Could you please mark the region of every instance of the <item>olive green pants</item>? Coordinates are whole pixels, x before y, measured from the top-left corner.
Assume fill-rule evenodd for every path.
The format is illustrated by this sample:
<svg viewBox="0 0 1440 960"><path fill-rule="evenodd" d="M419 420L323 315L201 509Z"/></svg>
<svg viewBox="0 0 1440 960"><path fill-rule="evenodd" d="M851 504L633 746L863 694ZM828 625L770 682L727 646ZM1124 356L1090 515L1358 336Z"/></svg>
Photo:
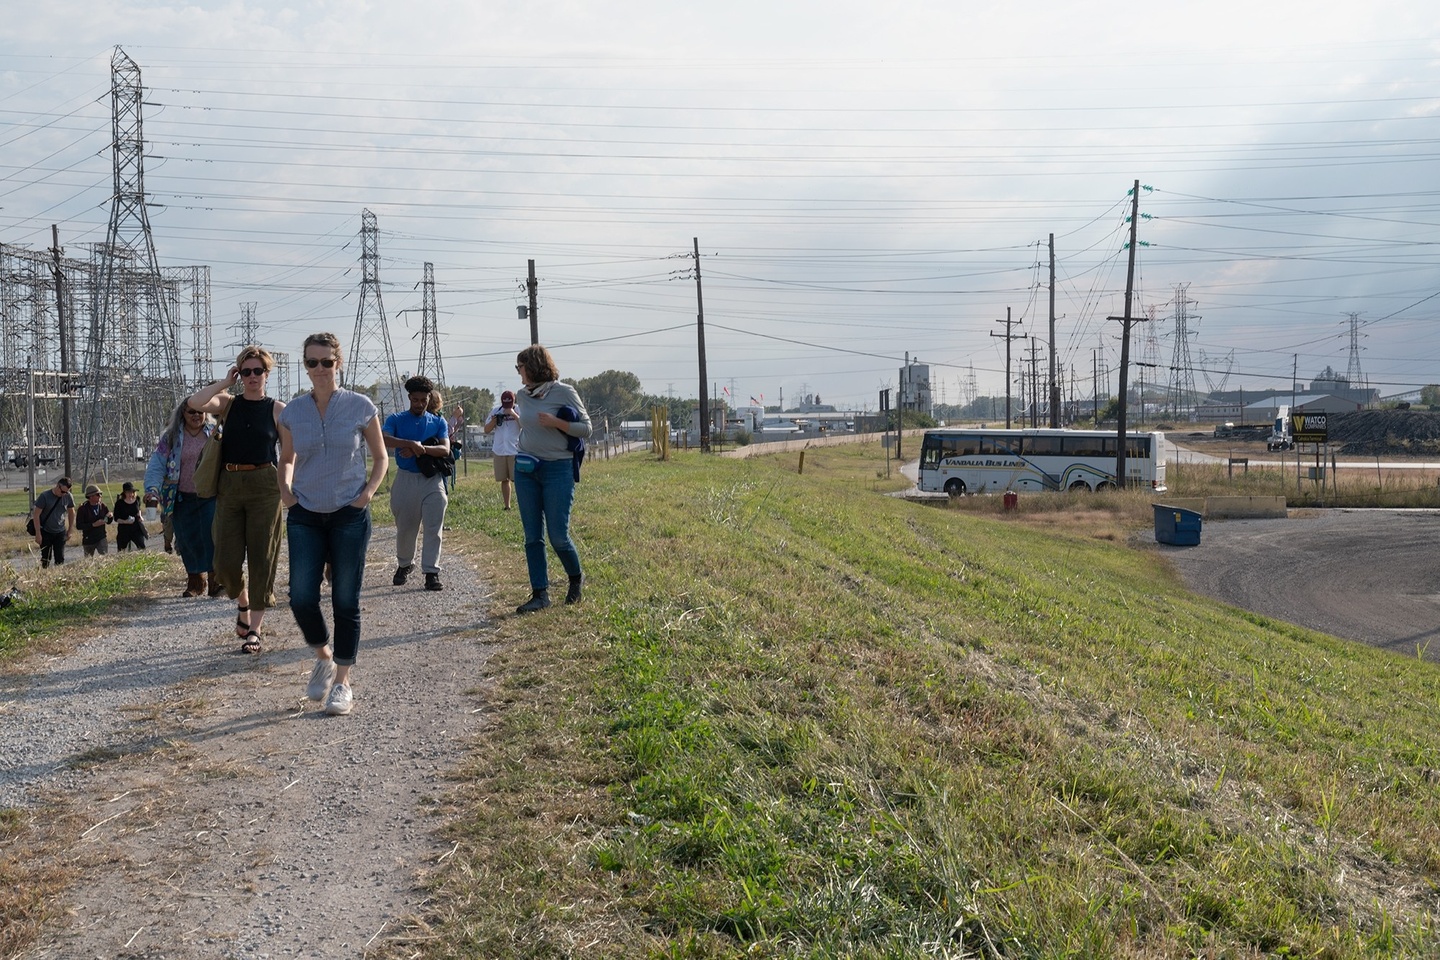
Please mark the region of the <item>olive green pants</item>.
<svg viewBox="0 0 1440 960"><path fill-rule="evenodd" d="M237 472L221 470L212 533L214 544L214 568L216 576L230 599L236 599L246 587L245 571L248 565L250 609L266 610L275 605L274 585L282 532L282 514L275 466L267 465L251 471Z"/></svg>

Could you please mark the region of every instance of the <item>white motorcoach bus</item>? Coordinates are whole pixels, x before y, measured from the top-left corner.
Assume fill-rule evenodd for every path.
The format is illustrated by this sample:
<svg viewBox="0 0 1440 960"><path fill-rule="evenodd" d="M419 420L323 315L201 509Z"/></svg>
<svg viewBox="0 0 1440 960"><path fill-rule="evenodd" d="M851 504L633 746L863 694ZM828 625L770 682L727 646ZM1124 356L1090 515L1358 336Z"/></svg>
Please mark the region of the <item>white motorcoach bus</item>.
<svg viewBox="0 0 1440 960"><path fill-rule="evenodd" d="M959 496L968 493L1021 491L1099 490L1115 487L1116 432L1051 429L955 429L929 429L924 436L919 469L919 490ZM1164 434L1129 432L1125 468L1127 485L1165 491Z"/></svg>

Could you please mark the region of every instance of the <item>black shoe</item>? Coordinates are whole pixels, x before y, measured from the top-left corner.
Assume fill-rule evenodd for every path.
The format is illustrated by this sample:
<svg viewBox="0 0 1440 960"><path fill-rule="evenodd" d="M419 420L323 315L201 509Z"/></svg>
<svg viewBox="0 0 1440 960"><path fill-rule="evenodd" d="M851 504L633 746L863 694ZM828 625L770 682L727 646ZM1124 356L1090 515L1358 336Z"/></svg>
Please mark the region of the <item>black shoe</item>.
<svg viewBox="0 0 1440 960"><path fill-rule="evenodd" d="M550 602L548 595L548 590L534 590L530 599L516 609L517 614L523 614L538 611L549 606Z"/></svg>
<svg viewBox="0 0 1440 960"><path fill-rule="evenodd" d="M573 604L579 602L582 598L582 592L583 576L575 576L569 578L569 584L565 600L565 604Z"/></svg>
<svg viewBox="0 0 1440 960"><path fill-rule="evenodd" d="M431 591L440 591L444 589L438 572L434 573L425 573L425 589Z"/></svg>
<svg viewBox="0 0 1440 960"><path fill-rule="evenodd" d="M398 567L393 577L392 581L394 585L399 586L406 584L410 575L414 569L414 564Z"/></svg>

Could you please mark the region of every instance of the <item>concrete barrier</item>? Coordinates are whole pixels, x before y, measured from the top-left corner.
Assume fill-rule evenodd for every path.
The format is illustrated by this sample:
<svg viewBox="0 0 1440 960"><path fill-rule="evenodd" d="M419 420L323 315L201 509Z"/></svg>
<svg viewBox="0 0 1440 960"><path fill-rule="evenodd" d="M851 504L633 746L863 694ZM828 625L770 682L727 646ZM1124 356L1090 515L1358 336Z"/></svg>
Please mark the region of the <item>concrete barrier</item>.
<svg viewBox="0 0 1440 960"><path fill-rule="evenodd" d="M1213 496L1204 498L1169 497L1154 502L1197 512L1208 520L1253 518L1284 518L1288 515L1285 496Z"/></svg>

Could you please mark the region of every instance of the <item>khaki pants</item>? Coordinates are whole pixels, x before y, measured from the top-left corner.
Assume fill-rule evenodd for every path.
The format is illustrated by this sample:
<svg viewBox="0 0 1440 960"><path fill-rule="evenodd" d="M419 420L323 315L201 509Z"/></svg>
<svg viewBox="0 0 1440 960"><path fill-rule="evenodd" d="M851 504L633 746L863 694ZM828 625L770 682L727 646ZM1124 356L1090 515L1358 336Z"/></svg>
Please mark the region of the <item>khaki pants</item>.
<svg viewBox="0 0 1440 960"><path fill-rule="evenodd" d="M282 516L275 466L267 465L255 470L240 472L221 471L212 532L214 544L214 568L216 576L230 599L236 599L246 587L245 567L249 574L249 604L252 609L269 609L275 605L274 583L282 532Z"/></svg>

